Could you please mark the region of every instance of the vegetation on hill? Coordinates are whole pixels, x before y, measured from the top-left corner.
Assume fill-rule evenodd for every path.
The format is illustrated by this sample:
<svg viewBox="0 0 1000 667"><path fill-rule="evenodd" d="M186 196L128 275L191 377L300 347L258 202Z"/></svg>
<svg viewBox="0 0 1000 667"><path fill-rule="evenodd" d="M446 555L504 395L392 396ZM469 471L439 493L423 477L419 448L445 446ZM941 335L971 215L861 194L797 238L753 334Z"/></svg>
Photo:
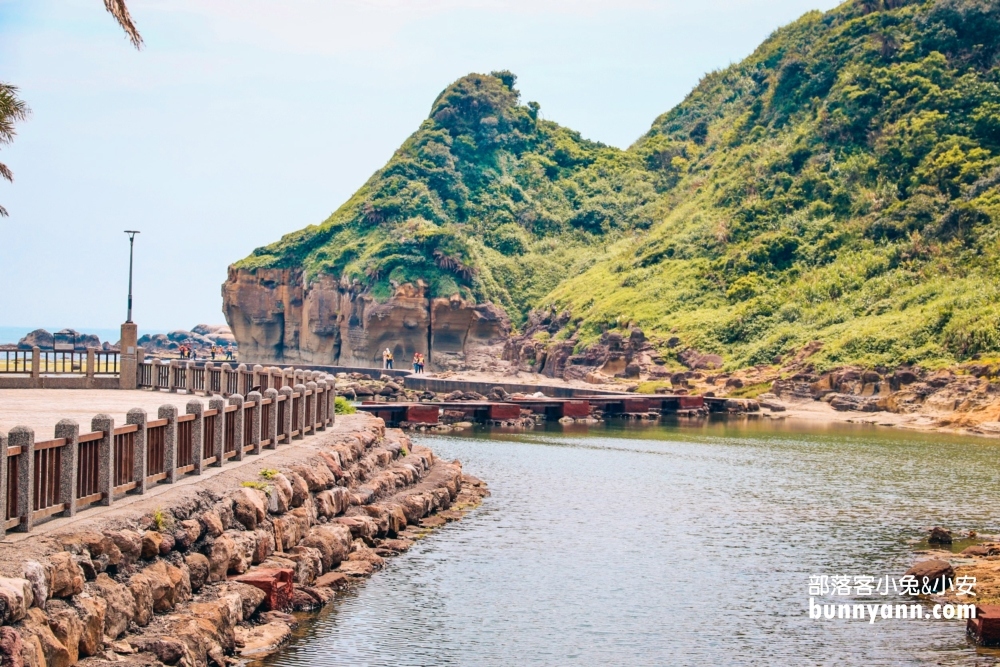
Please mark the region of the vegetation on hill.
<svg viewBox="0 0 1000 667"><path fill-rule="evenodd" d="M347 202L321 224L287 235L276 244L261 248L235 266L242 268L303 266L310 277L324 271L371 289L377 298L388 298L392 285L424 280L433 296L449 296L457 292L466 297L501 304L517 323L566 277L580 273L591 265L596 251L628 230L648 227L653 221L643 207L657 198L654 179L636 155L581 138L579 134L539 117L537 103L520 104L513 73L499 71L490 75L470 74L447 87L433 103L430 116L383 167Z"/></svg>
<svg viewBox="0 0 1000 667"><path fill-rule="evenodd" d="M309 275L328 270L387 295L390 282L425 280L437 295L456 292L503 305L517 324L532 307L571 311L570 323L556 338L575 336L583 346L611 327L639 325L656 341L673 336L702 351L721 353L731 367L767 363L813 340L824 341L817 365L942 364L1000 350L1000 73L1000 4L995 0L858 0L824 14L814 11L776 32L745 61L705 77L684 102L664 115L627 152L604 146L539 117L537 104L519 105L512 74L470 75L448 87L434 103L430 117L380 172L324 223L288 236L239 263L242 267L303 265Z"/></svg>

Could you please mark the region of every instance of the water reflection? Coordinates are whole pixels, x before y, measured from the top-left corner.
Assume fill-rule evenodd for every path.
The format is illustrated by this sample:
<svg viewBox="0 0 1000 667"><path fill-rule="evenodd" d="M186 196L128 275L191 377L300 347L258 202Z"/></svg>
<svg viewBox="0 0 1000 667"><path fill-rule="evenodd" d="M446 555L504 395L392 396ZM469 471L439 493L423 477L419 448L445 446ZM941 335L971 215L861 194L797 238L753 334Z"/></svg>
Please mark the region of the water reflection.
<svg viewBox="0 0 1000 667"><path fill-rule="evenodd" d="M809 574L900 575L911 562L913 545L927 525L941 524L957 531L1000 532L997 513L1000 447L994 442L845 425L821 428L789 422L712 421L649 426L550 427L530 432L477 431L459 436L419 436L441 456L463 460L466 471L489 481L493 495L474 513L434 534L322 614L290 647L268 660L271 665L438 665L969 664L995 664L996 652L978 651L966 641L960 621L810 621L805 613Z"/></svg>

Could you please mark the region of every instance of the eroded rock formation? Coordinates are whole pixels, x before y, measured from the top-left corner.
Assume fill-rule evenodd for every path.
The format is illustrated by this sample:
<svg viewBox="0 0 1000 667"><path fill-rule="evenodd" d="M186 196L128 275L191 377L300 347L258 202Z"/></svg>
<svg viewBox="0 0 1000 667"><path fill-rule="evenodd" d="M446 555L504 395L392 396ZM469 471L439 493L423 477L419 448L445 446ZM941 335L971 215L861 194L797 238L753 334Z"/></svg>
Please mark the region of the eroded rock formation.
<svg viewBox="0 0 1000 667"><path fill-rule="evenodd" d="M450 298L430 298L424 283L399 285L388 300L380 303L368 292L328 275L306 282L300 269L260 269L253 271L231 268L227 282L223 286L223 310L244 358L257 363L305 363L367 367L380 367L382 351L387 347L393 352L397 368L407 367L415 352L425 354L429 368L439 369L476 367L486 359L497 359L510 333L510 324L504 312L491 304L470 303L456 295Z"/></svg>

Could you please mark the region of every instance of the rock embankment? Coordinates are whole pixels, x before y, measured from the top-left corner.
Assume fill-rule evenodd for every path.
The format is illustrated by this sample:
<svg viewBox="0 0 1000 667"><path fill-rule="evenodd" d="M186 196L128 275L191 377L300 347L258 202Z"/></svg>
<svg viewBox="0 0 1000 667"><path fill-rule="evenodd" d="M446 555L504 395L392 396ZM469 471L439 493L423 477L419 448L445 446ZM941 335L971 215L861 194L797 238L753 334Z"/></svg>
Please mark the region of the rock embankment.
<svg viewBox="0 0 1000 667"><path fill-rule="evenodd" d="M364 414L345 418L355 426L319 439L296 455L245 466L222 481L210 479L195 492L175 493L154 510L146 500L142 509L74 523L71 530L4 543L0 555L0 660L7 665L37 667L62 667L116 663L220 667L272 651L289 637L296 620L287 611L313 609L334 600L335 592L384 567L384 559L403 552L431 528L458 518L488 493L480 481L463 475L460 463L439 460L429 449L411 444L407 436Z"/></svg>

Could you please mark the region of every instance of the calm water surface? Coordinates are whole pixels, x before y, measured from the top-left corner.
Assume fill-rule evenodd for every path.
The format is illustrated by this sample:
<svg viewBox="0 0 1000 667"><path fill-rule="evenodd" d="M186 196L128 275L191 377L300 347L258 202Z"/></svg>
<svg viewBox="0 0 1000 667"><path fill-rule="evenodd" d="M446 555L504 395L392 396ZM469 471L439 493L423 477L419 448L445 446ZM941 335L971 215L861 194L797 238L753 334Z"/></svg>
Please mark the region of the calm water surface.
<svg viewBox="0 0 1000 667"><path fill-rule="evenodd" d="M841 426L818 430L801 425L745 422L635 427L557 427L527 432L478 432L461 436L418 436L441 457L461 459L466 472L487 480L493 493L480 508L431 535L300 629L294 643L267 661L270 666L397 665L718 665L739 664L994 665L1000 654L971 647L959 621L902 620L880 621L809 620L806 612L810 574L900 576L913 561L914 544L926 527L940 523L956 531L1000 532L1000 446L986 440L909 434L889 429Z"/></svg>

